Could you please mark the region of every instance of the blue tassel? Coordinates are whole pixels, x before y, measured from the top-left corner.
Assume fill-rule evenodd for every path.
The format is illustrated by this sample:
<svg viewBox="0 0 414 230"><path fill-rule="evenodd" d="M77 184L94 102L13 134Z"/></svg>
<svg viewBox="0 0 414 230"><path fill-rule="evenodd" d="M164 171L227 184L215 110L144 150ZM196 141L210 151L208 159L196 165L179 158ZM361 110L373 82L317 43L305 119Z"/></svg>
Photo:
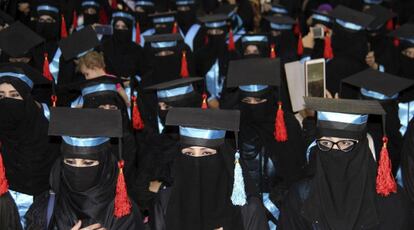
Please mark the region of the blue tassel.
<svg viewBox="0 0 414 230"><path fill-rule="evenodd" d="M247 199L245 191L245 187L244 180L241 167L239 161L240 155L238 150L235 155L235 160L234 177L233 192L232 190L231 200L233 205L243 206L247 203L246 199Z"/></svg>

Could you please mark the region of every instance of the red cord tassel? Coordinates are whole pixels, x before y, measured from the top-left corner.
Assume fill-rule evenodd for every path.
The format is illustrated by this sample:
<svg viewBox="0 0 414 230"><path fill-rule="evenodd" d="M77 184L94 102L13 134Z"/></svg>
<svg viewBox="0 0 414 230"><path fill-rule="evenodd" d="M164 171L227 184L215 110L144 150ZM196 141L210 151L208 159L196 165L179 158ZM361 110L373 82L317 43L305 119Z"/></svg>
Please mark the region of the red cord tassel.
<svg viewBox="0 0 414 230"><path fill-rule="evenodd" d="M270 54L270 58L272 59L276 59L277 58L276 49L275 51L276 47L275 44L271 44Z"/></svg>
<svg viewBox="0 0 414 230"><path fill-rule="evenodd" d="M207 96L208 95L204 92L202 95L202 104L201 108L204 109L208 109Z"/></svg>
<svg viewBox="0 0 414 230"><path fill-rule="evenodd" d="M278 108L276 116L275 123L274 137L277 142L286 142L288 139L287 131L284 118L284 112L282 108L282 102L278 102Z"/></svg>
<svg viewBox="0 0 414 230"><path fill-rule="evenodd" d="M44 53L44 57L43 70L43 76L50 81L54 80L53 79L53 77L50 71L48 58L48 54L46 53Z"/></svg>
<svg viewBox="0 0 414 230"><path fill-rule="evenodd" d="M103 25L105 25L109 23L108 15L107 14L105 10L104 8L103 10L102 6L99 11L99 23Z"/></svg>
<svg viewBox="0 0 414 230"><path fill-rule="evenodd" d="M386 28L388 31L392 31L394 29L394 25L392 17L391 19L390 19L387 21Z"/></svg>
<svg viewBox="0 0 414 230"><path fill-rule="evenodd" d="M208 35L205 35L204 40L204 44L207 45L208 45L209 41Z"/></svg>
<svg viewBox="0 0 414 230"><path fill-rule="evenodd" d="M120 160L118 163L119 172L116 187L116 192L114 204L114 216L118 218L128 215L131 213L131 208L132 206L130 201L128 197L126 185L124 176L123 171L124 165L124 161Z"/></svg>
<svg viewBox="0 0 414 230"><path fill-rule="evenodd" d="M118 6L117 0L112 0L111 3L111 8L113 9L117 9L117 4Z"/></svg>
<svg viewBox="0 0 414 230"><path fill-rule="evenodd" d="M228 47L228 51L234 51L235 49L235 45L233 32L231 28L229 30L229 40Z"/></svg>
<svg viewBox="0 0 414 230"><path fill-rule="evenodd" d="M186 52L185 50L183 51L182 52L181 67L180 76L183 78L188 78L189 76L188 65L187 63Z"/></svg>
<svg viewBox="0 0 414 230"><path fill-rule="evenodd" d="M178 26L177 22L174 22L172 32L174 34L178 33Z"/></svg>
<svg viewBox="0 0 414 230"><path fill-rule="evenodd" d="M74 10L73 13L72 27L72 31L75 31L78 26L78 19L76 10Z"/></svg>
<svg viewBox="0 0 414 230"><path fill-rule="evenodd" d="M299 20L297 19L296 19L296 22L294 26L294 31L293 31L296 36L298 36L302 33L301 32L299 24Z"/></svg>
<svg viewBox="0 0 414 230"><path fill-rule="evenodd" d="M331 37L327 35L326 37L325 35L324 42L324 58L327 59L332 59L334 56L331 44Z"/></svg>
<svg viewBox="0 0 414 230"><path fill-rule="evenodd" d="M57 101L58 99L56 95L52 95L51 98L52 107L56 107Z"/></svg>
<svg viewBox="0 0 414 230"><path fill-rule="evenodd" d="M297 52L298 56L302 56L304 51L302 40L302 35L300 32L299 34L297 48Z"/></svg>
<svg viewBox="0 0 414 230"><path fill-rule="evenodd" d="M399 47L400 43L400 42L399 38L395 37L393 41L393 43L395 47Z"/></svg>
<svg viewBox="0 0 414 230"><path fill-rule="evenodd" d="M381 150L376 180L376 188L377 194L378 194L385 197L390 195L392 193L396 193L397 191L397 185L393 176L392 171L392 166L391 161L389 158L389 154L387 148L388 137L383 137L383 146Z"/></svg>
<svg viewBox="0 0 414 230"><path fill-rule="evenodd" d="M132 114L132 120L133 128L137 130L142 130L144 127L144 123L141 116L140 111L139 112L137 101L136 103L137 98L136 96L132 96L133 107Z"/></svg>
<svg viewBox="0 0 414 230"><path fill-rule="evenodd" d="M139 45L141 42L141 34L139 22L136 22L136 30L135 39L135 43Z"/></svg>
<svg viewBox="0 0 414 230"><path fill-rule="evenodd" d="M60 30L61 28L60 33L61 39L66 38L68 35L66 24L66 22L64 16L65 15L61 15L61 26Z"/></svg>
<svg viewBox="0 0 414 230"><path fill-rule="evenodd" d="M7 180L6 175L5 169L1 152L0 153L0 196L8 192L9 185ZM1 145L0 143L0 147L1 149Z"/></svg>

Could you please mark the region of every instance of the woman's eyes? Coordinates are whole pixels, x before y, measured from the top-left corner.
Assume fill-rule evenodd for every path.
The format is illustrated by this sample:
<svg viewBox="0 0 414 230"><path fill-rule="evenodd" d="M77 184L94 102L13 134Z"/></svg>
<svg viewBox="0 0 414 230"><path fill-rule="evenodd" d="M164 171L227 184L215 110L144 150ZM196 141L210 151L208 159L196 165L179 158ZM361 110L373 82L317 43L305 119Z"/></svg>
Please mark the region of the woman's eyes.
<svg viewBox="0 0 414 230"><path fill-rule="evenodd" d="M89 166L95 163L93 162L95 161L84 161L83 164L87 166Z"/></svg>
<svg viewBox="0 0 414 230"><path fill-rule="evenodd" d="M185 155L188 155L193 156L195 154L191 152L184 152Z"/></svg>
<svg viewBox="0 0 414 230"><path fill-rule="evenodd" d="M203 157L204 156L208 155L212 155L214 153L210 152L205 151L207 152L202 152Z"/></svg>
<svg viewBox="0 0 414 230"><path fill-rule="evenodd" d="M66 159L65 162L66 163L70 165L74 165L75 163L75 161L73 160Z"/></svg>
<svg viewBox="0 0 414 230"><path fill-rule="evenodd" d="M19 98L20 96L20 94L18 93L12 93L10 96L10 97L15 98Z"/></svg>

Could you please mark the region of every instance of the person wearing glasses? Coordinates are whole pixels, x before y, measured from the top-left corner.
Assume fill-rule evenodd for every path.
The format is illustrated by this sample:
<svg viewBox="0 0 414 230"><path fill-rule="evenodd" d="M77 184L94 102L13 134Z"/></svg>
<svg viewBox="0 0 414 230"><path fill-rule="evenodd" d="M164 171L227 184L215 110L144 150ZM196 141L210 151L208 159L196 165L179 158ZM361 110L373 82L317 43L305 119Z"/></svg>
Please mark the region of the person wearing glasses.
<svg viewBox="0 0 414 230"><path fill-rule="evenodd" d="M303 230L307 229L322 230L345 230L368 229L372 230L399 229L403 230L410 229L407 202L401 194L391 172L386 145L388 139L384 138L384 146L378 159L376 159L372 142L368 137L367 128L368 114L385 116L385 112L378 101L339 99L311 98L305 98L306 108L317 111L316 134L316 141L311 145L313 158L315 166L315 174L310 178L304 180L292 186L282 205L279 225L282 230L288 229Z"/></svg>

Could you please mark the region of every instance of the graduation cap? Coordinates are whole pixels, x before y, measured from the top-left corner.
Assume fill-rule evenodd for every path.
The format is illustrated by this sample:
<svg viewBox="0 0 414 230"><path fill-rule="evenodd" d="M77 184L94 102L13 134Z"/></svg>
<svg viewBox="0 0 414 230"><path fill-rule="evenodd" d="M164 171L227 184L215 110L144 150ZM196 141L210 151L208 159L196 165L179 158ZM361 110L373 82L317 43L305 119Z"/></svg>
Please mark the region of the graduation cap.
<svg viewBox="0 0 414 230"><path fill-rule="evenodd" d="M373 5L366 11L364 12L374 17L375 19L369 24L368 29L369 30L371 31L380 29L383 25L384 25L391 19L397 16L396 15L396 14L391 11L391 10L384 7L380 5Z"/></svg>
<svg viewBox="0 0 414 230"><path fill-rule="evenodd" d="M184 6L191 5L195 4L195 1L193 0L176 0L175 3L176 6Z"/></svg>
<svg viewBox="0 0 414 230"><path fill-rule="evenodd" d="M48 15L56 19L58 18L59 14L59 6L54 2L56 1L46 0L41 0L43 1L39 1L36 7L36 11L38 16L44 15Z"/></svg>
<svg viewBox="0 0 414 230"><path fill-rule="evenodd" d="M346 7L342 5L338 5L329 15L335 19L336 23L345 28L351 30L355 31L359 31L369 27L368 26L375 20L374 16Z"/></svg>
<svg viewBox="0 0 414 230"><path fill-rule="evenodd" d="M383 140L383 146L380 154L380 158L378 164L378 170L376 180L376 193L382 196L388 196L392 193L397 193L397 186L391 171L391 163L388 152L387 147L388 138L386 137L385 126L385 117L386 113L378 100L361 100L339 99L333 99L310 97L305 97L305 103L307 108L313 110L318 111L317 116L317 123L318 137L336 137L350 139L348 138L360 140L366 135L366 127L368 119L368 114L377 115L382 115L383 131L384 135Z"/></svg>
<svg viewBox="0 0 414 230"><path fill-rule="evenodd" d="M405 46L409 47L413 47L414 45L414 24L405 24L403 25L394 31L389 34L389 36L400 38L401 42L405 43Z"/></svg>
<svg viewBox="0 0 414 230"><path fill-rule="evenodd" d="M107 146L110 137L118 138L119 155L122 160L122 138L123 134L121 110L89 109L79 109L56 107L58 108L51 108L51 113L48 133L53 136L62 136L63 141L62 150L64 156L71 156L75 157L85 155L94 157L101 152L103 147ZM119 218L130 214L131 207L131 203L126 192L126 186L123 172L124 162L121 160L118 163L119 173L117 181L114 209L114 216Z"/></svg>
<svg viewBox="0 0 414 230"><path fill-rule="evenodd" d="M152 18L153 25L154 24L161 24L174 23L176 20L175 15L176 17L176 12L174 11L170 11L168 12L162 12L151 14L148 16Z"/></svg>
<svg viewBox="0 0 414 230"><path fill-rule="evenodd" d="M162 83L147 87L146 90L156 90L157 92L157 96L159 101L168 102L180 100L193 93L194 89L192 83L197 82L203 80L203 78L199 77L193 77L189 78L182 78Z"/></svg>
<svg viewBox="0 0 414 230"><path fill-rule="evenodd" d="M327 13L325 13L320 11L314 10L312 16L311 15L313 23L314 24L319 23L328 26L332 24L332 17Z"/></svg>
<svg viewBox="0 0 414 230"><path fill-rule="evenodd" d="M13 77L17 78L25 83L29 88L33 88L36 85L49 85L51 82L44 78L42 74L37 70L29 65L25 63L17 62L13 63L4 63L0 64L0 80L5 77Z"/></svg>
<svg viewBox="0 0 414 230"><path fill-rule="evenodd" d="M82 4L80 4L82 8L93 8L97 9L101 6L100 5L99 1L91 0L85 0L80 3Z"/></svg>
<svg viewBox="0 0 414 230"><path fill-rule="evenodd" d="M240 156L238 149L238 135L240 120L240 111L236 110L217 110L207 109L185 108L172 108L167 112L166 125L179 126L180 138L181 143L186 146L201 146L205 147L216 148L224 143L226 131L235 131L236 145L237 150L235 154L234 183L231 198L233 205L245 206L247 200L242 170L239 162Z"/></svg>
<svg viewBox="0 0 414 230"><path fill-rule="evenodd" d="M271 6L271 10L270 11L274 14L288 15L289 14L289 10L287 9L288 8L282 5L277 3L273 3Z"/></svg>
<svg viewBox="0 0 414 230"><path fill-rule="evenodd" d="M266 16L264 17L270 24L271 29L274 30L290 30L296 22L294 19L288 16L283 16L275 15L273 16Z"/></svg>
<svg viewBox="0 0 414 230"><path fill-rule="evenodd" d="M154 1L152 0L139 0L135 2L135 6L138 7L153 7L154 5Z"/></svg>
<svg viewBox="0 0 414 230"><path fill-rule="evenodd" d="M243 46L244 47L251 44L262 46L266 46L266 48L269 44L269 41L268 34L262 33L249 33L242 35L242 36L240 40Z"/></svg>
<svg viewBox="0 0 414 230"><path fill-rule="evenodd" d="M67 61L81 56L87 52L93 49L100 44L96 33L91 26L88 26L70 35L70 36L60 41L59 42L59 46L62 52L63 57Z"/></svg>
<svg viewBox="0 0 414 230"><path fill-rule="evenodd" d="M384 2L382 1L384 0L363 0L363 3L369 5L378 5Z"/></svg>
<svg viewBox="0 0 414 230"><path fill-rule="evenodd" d="M257 93L268 88L268 86L278 86L280 83L280 59L258 58L248 58L250 59L245 59L230 61L228 70L227 79L227 88L239 87L241 91L249 93ZM253 65L256 68L252 68Z"/></svg>
<svg viewBox="0 0 414 230"><path fill-rule="evenodd" d="M213 15L202 16L204 17L199 17L198 19L205 27L215 29L213 28L218 28L227 27L227 21L229 18L227 14L211 14Z"/></svg>
<svg viewBox="0 0 414 230"><path fill-rule="evenodd" d="M380 100L394 99L397 98L400 92L405 90L414 85L414 81L406 78L398 77L394 75L387 73L375 70L369 68L365 70L346 78L342 80L342 82L356 87L361 88L361 94L367 97Z"/></svg>
<svg viewBox="0 0 414 230"><path fill-rule="evenodd" d="M8 14L1 10L0 11L0 25L11 24L14 22L14 18Z"/></svg>
<svg viewBox="0 0 414 230"><path fill-rule="evenodd" d="M149 43L152 48L160 49L163 48L168 48L177 46L178 42L183 41L183 38L180 33L174 33L170 34L162 34L149 36L145 36L144 38L146 43Z"/></svg>
<svg viewBox="0 0 414 230"><path fill-rule="evenodd" d="M20 22L15 22L10 26L0 32L0 49L7 54L12 57L22 57L27 55L33 48L42 43L44 39L36 33Z"/></svg>

